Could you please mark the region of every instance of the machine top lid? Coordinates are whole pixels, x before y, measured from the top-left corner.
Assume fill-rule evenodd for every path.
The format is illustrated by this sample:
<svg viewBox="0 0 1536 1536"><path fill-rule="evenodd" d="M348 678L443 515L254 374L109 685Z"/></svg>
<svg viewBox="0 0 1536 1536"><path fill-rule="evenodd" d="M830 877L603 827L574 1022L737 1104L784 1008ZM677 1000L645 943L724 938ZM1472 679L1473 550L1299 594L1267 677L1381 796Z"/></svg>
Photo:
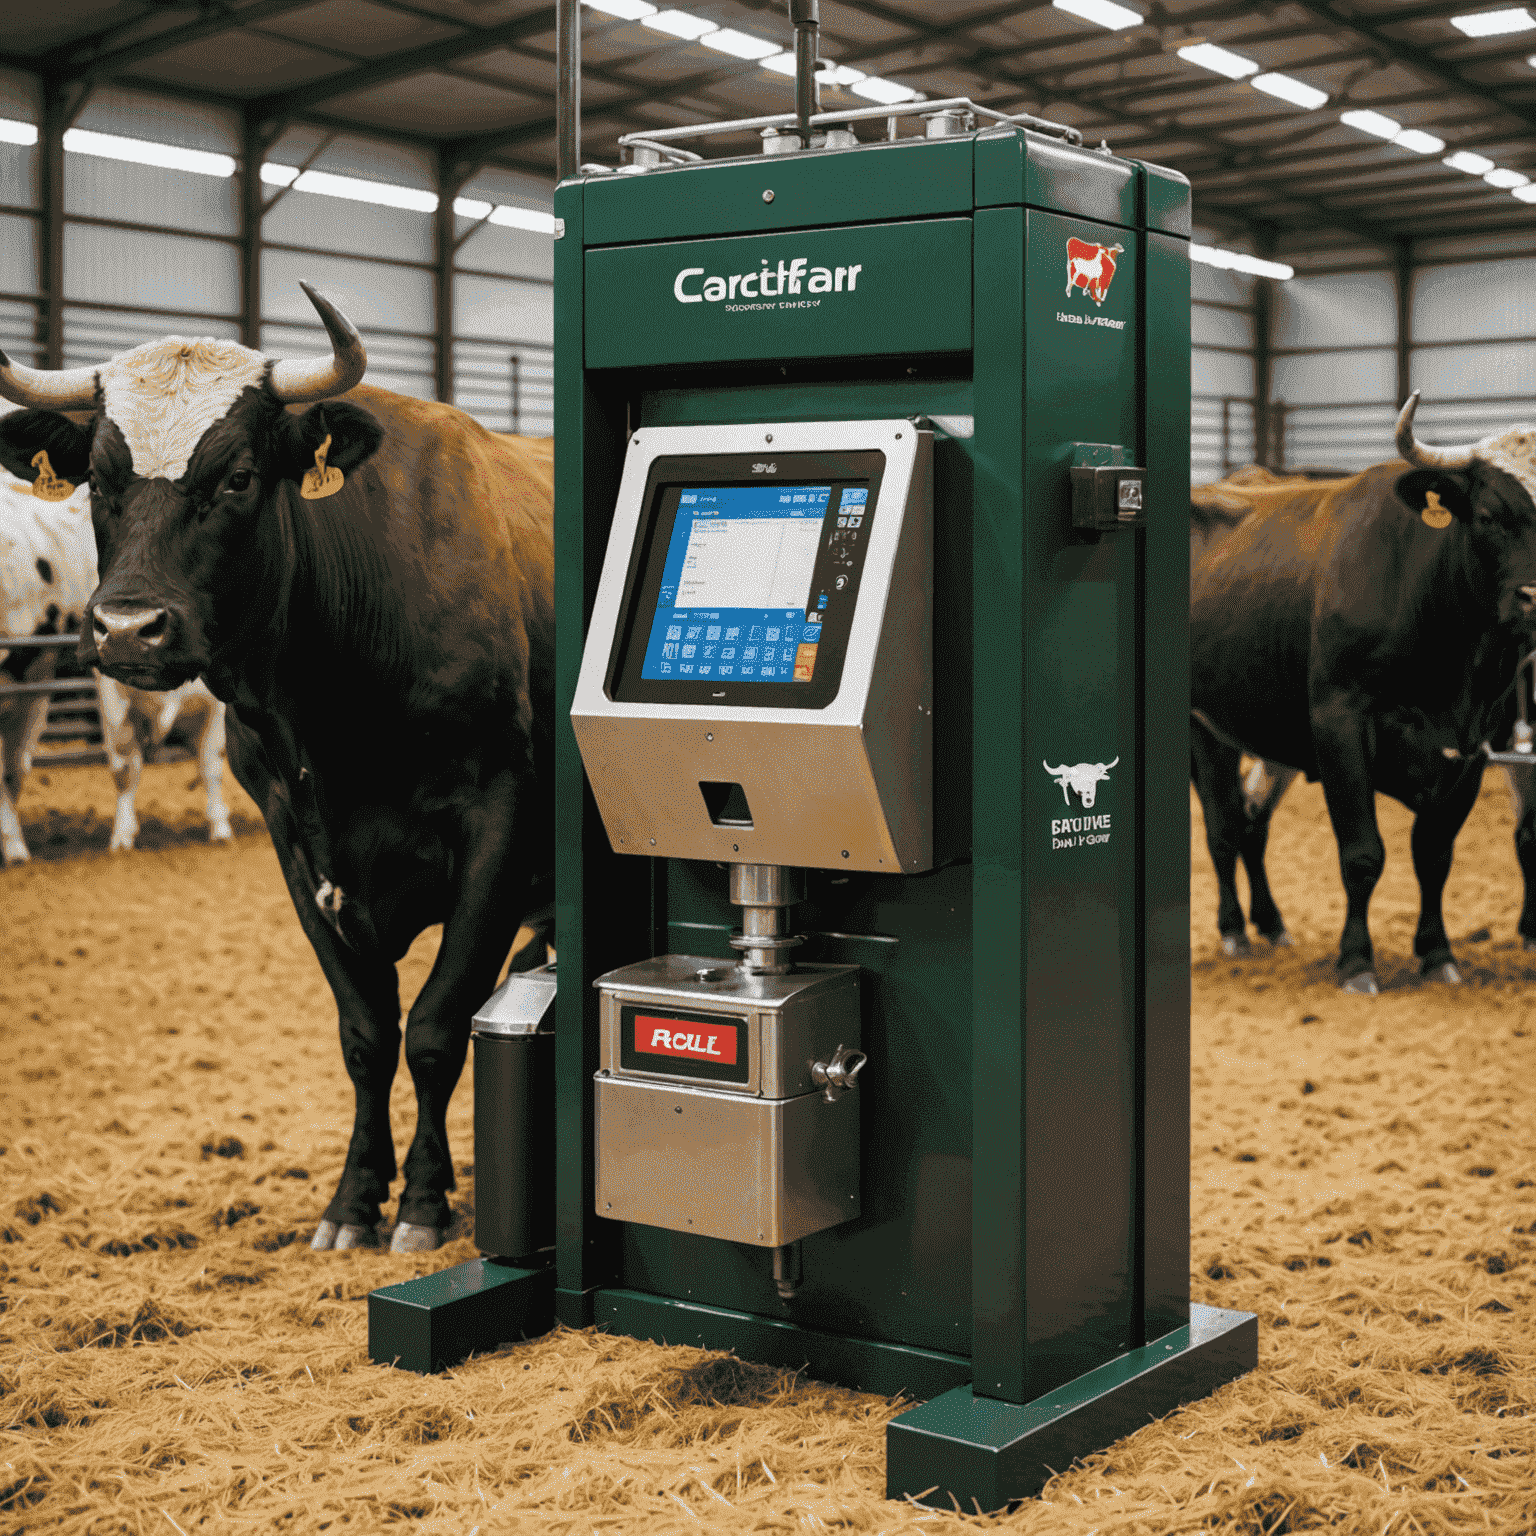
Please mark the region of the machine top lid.
<svg viewBox="0 0 1536 1536"><path fill-rule="evenodd" d="M525 1036L552 1031L554 1020L553 1008L557 987L555 966L550 964L531 971L511 974L473 1016L474 1033L492 1036Z"/></svg>
<svg viewBox="0 0 1536 1536"><path fill-rule="evenodd" d="M708 1007L730 1012L780 1009L792 1000L836 981L859 968L854 966L804 963L788 974L770 975L747 973L728 961L706 956L664 955L622 967L597 978L592 984L601 991L640 994L669 1001L675 1006Z"/></svg>

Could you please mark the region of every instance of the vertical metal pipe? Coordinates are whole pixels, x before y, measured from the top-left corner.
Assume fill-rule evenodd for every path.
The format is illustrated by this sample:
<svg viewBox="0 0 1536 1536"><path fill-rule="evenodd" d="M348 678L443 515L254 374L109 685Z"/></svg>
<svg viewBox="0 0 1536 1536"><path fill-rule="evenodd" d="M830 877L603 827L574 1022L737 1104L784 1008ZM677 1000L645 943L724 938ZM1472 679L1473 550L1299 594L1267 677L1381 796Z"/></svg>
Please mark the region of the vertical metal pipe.
<svg viewBox="0 0 1536 1536"><path fill-rule="evenodd" d="M1413 249L1411 240L1396 241L1394 267L1397 324L1395 341L1396 379L1395 401L1399 406L1411 392L1412 312Z"/></svg>
<svg viewBox="0 0 1536 1536"><path fill-rule="evenodd" d="M441 150L437 157L436 177L438 204L434 219L435 394L438 400L452 403L454 388L454 302L455 226L454 204L460 185L459 170Z"/></svg>
<svg viewBox="0 0 1536 1536"><path fill-rule="evenodd" d="M263 194L260 167L268 143L248 111L242 123L241 202L240 244L241 266L241 341L255 351L261 348L261 262L263 219Z"/></svg>
<svg viewBox="0 0 1536 1536"><path fill-rule="evenodd" d="M819 93L816 71L819 18L819 0L790 0L789 8L790 18L795 30L796 86L796 106L797 128L803 150L811 147L811 116L820 110Z"/></svg>
<svg viewBox="0 0 1536 1536"><path fill-rule="evenodd" d="M42 218L40 227L42 268L46 301L43 331L43 366L48 369L61 369L64 359L64 154L62 140L73 116L65 88L45 82L40 141Z"/></svg>
<svg viewBox="0 0 1536 1536"><path fill-rule="evenodd" d="M581 27L580 0L557 0L556 15L557 70L556 89L557 126L557 182L576 176L581 157L580 136Z"/></svg>

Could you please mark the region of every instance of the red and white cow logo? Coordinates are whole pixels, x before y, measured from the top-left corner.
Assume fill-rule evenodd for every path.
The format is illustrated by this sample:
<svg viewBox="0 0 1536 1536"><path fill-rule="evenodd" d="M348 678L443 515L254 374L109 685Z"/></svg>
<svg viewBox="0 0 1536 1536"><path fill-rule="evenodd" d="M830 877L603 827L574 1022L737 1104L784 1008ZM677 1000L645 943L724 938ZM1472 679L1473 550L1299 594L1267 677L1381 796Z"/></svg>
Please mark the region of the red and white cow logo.
<svg viewBox="0 0 1536 1536"><path fill-rule="evenodd" d="M1121 245L1105 246L1084 241L1074 237L1067 240L1067 285L1066 292L1069 297L1075 288L1080 287L1098 304L1102 304L1115 275L1116 265L1115 259L1124 249Z"/></svg>

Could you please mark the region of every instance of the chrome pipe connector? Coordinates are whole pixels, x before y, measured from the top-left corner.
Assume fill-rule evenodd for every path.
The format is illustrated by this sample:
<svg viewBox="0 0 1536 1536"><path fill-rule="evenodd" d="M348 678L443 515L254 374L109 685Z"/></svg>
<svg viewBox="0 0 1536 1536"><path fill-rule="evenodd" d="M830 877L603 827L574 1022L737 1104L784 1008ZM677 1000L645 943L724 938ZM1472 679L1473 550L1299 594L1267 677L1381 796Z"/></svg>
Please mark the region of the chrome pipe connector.
<svg viewBox="0 0 1536 1536"><path fill-rule="evenodd" d="M742 932L729 939L732 946L742 952L741 969L753 974L782 975L793 970L792 950L804 941L801 937L789 932L790 907L805 898L804 872L796 868L775 865L735 864L730 866L729 900L743 909Z"/></svg>

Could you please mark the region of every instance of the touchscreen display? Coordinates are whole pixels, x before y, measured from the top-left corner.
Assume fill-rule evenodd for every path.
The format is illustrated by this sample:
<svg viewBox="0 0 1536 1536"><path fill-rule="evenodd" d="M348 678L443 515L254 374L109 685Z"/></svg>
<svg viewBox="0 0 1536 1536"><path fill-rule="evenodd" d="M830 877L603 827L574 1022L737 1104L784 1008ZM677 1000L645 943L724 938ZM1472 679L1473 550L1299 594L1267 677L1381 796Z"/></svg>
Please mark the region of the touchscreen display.
<svg viewBox="0 0 1536 1536"><path fill-rule="evenodd" d="M851 538L857 542L868 499L868 486L766 483L743 486L681 486L640 671L644 680L793 684L813 682L829 596L845 586L835 575L836 555Z"/></svg>

